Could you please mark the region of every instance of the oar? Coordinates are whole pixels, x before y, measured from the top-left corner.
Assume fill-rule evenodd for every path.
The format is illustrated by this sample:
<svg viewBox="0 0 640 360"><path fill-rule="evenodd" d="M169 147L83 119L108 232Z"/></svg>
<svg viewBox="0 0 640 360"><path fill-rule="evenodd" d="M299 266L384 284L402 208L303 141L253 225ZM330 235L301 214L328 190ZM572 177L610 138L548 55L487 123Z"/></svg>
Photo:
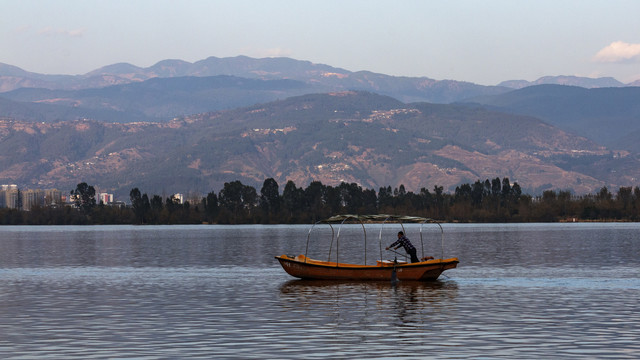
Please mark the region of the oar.
<svg viewBox="0 0 640 360"><path fill-rule="evenodd" d="M400 256L405 256L406 258L406 255L404 255L392 249L390 249L386 250L394 253Z"/></svg>
<svg viewBox="0 0 640 360"><path fill-rule="evenodd" d="M397 260L398 259L394 258L394 266L391 275L391 282L392 286L395 286L399 281L397 277L396 268Z"/></svg>
<svg viewBox="0 0 640 360"><path fill-rule="evenodd" d="M396 285L399 281L397 277L396 267L397 261L397 257L394 257L394 266L391 275L391 283L392 285ZM404 256L404 255L399 253L393 249L386 249L386 250L394 253L400 256Z"/></svg>

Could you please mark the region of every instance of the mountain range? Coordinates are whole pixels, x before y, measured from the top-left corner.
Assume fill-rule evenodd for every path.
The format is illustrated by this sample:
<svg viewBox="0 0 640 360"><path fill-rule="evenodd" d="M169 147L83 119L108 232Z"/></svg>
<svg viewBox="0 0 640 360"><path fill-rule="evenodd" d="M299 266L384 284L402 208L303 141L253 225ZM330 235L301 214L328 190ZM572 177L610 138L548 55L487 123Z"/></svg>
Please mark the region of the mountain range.
<svg viewBox="0 0 640 360"><path fill-rule="evenodd" d="M510 88L519 89L526 87L537 85L559 85L576 86L586 88L622 87L627 86L640 86L640 80L627 84L625 84L611 77L591 78L572 76L546 76L534 81L518 80L511 80L502 82L497 86L502 86Z"/></svg>
<svg viewBox="0 0 640 360"><path fill-rule="evenodd" d="M356 182L367 188L403 184L409 189L431 188L438 184L450 192L459 184L504 175L531 192L554 188L572 189L579 193L592 192L605 185L629 185L640 176L637 157L612 152L592 141L563 131L532 117L496 112L475 106L420 103L406 104L390 97L364 92L341 92L301 96L239 109L188 116L165 123L111 123L92 120L76 120L52 123L0 122L0 153L7 154L0 159L0 178L32 187L73 187L80 180L95 184L101 189L124 195L134 186L155 193L173 191L201 193L221 188L223 183L235 180L258 187L265 178L273 177L280 185L291 179L301 187L315 180L334 186L342 182Z"/></svg>
<svg viewBox="0 0 640 360"><path fill-rule="evenodd" d="M405 102L420 101L439 103L447 103L475 96L496 94L508 91L506 87L484 86L471 83L447 80L439 81L424 77L397 77L365 71L353 72L335 67L287 58L270 58L256 59L243 56L228 58L211 57L194 63L177 60L163 60L148 68L142 68L129 64L123 63L106 66L83 75L47 75L30 73L11 65L0 64L0 93L23 88L41 88L55 90L71 90L92 89L134 83L157 78L230 76L261 80L280 80L285 79L298 81L308 85L307 93L352 90L369 91L391 96Z"/></svg>
<svg viewBox="0 0 640 360"><path fill-rule="evenodd" d="M508 177L533 195L547 189L568 189L580 194L597 191L600 187L637 186L640 178L640 150L635 140L640 134L640 88L616 83L609 79L571 78L572 83L586 86L502 84L498 86L485 86L462 82L391 76L362 71L356 72L285 58L266 59L236 58L210 58L194 63L168 59L146 69L119 63L79 76L34 74L9 65L0 65L0 142L0 182L28 187L72 189L81 180L125 198L133 186L150 193L202 193L220 189L224 182L236 180L259 187L264 179L272 177L282 186L288 179L303 187L315 180L331 185L352 181L368 188L403 185L414 191L439 185L452 192L458 184L487 178ZM567 81L557 77L544 80L548 82Z"/></svg>
<svg viewBox="0 0 640 360"><path fill-rule="evenodd" d="M534 85L555 84L576 86L588 88L632 86L640 86L640 80L626 85L612 78L591 78L571 76L547 76L531 82L524 80L513 80L505 81L495 86L484 86L462 81L444 80L436 80L425 77L404 77L392 76L365 71L354 72L321 64L287 58L267 58L257 59L244 56L223 58L212 57L192 63L181 60L164 60L145 68L126 63L109 65L82 75L51 75L28 72L15 66L0 63L0 93L23 88L37 88L55 90L69 90L92 89L134 83L157 78L230 76L248 79L271 80L287 79L301 82L308 86L308 92L320 92L351 90L369 91L391 96L405 102L425 101L435 103L449 103L483 95L496 95L512 90Z"/></svg>
<svg viewBox="0 0 640 360"><path fill-rule="evenodd" d="M640 153L640 93L640 87L615 87L586 89L581 87L553 85L540 85L527 87L496 96L488 96L471 99L465 102L487 106L497 111L533 116L566 130L591 139L613 149L625 150Z"/></svg>

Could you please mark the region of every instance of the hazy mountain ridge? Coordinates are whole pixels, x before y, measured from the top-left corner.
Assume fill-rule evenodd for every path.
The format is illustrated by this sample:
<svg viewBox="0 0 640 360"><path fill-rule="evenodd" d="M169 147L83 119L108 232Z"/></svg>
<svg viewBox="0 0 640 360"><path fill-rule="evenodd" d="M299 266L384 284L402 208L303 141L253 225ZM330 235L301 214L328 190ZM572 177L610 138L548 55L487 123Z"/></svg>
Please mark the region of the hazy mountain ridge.
<svg viewBox="0 0 640 360"><path fill-rule="evenodd" d="M640 85L640 80L627 84L610 77L593 78L573 76L546 76L534 81L520 80L506 80L494 86L484 86L462 81L444 80L436 80L425 77L400 77L374 73L367 71L351 71L322 64L315 64L311 62L283 57L258 59L244 56L222 58L210 57L193 63L177 59L166 59L146 68L126 63L111 64L81 75L51 75L34 73L23 70L16 66L0 63L0 92L10 91L23 87L37 87L72 90L107 86L147 80L153 78L194 76L203 77L223 75L261 79L293 79L301 81L350 89L371 91L398 83L400 87L410 86L414 90L423 90L437 84L441 91L452 84L457 88L472 92L477 96L482 92L495 94L534 85L551 84L578 86L588 88L607 87L636 86ZM454 92L448 93L446 97L439 98L426 92L417 100L444 103L462 99L464 95L458 95ZM400 99L407 102L412 99Z"/></svg>
<svg viewBox="0 0 640 360"><path fill-rule="evenodd" d="M576 86L586 88L620 87L629 86L637 86L635 83L625 84L611 77L605 77L595 78L572 76L544 76L534 81L520 80L510 80L499 83L498 86L502 86L515 89L519 89L531 86L540 85L557 85Z"/></svg>
<svg viewBox="0 0 640 360"><path fill-rule="evenodd" d="M17 68L6 64L7 72L3 71L4 67L0 66L0 91L5 92L24 87L38 87L56 90L75 90L120 85L148 80L159 77L207 77L223 75L266 80L287 79L305 82L317 92L351 90L373 91L394 97L404 102L423 101L439 103L447 103L470 97L504 92L510 89L494 86L484 86L466 82L447 80L435 80L424 77L398 77L364 71L354 72L321 64L287 58L267 58L257 59L244 56L225 58L212 57L192 63L180 60L163 60L147 68L142 68L126 63L112 64L82 75L43 75L21 71Z"/></svg>
<svg viewBox="0 0 640 360"><path fill-rule="evenodd" d="M493 112L477 107L420 103L404 104L392 98L369 93L342 92L329 94L306 95L240 109L190 116L165 123L114 124L87 120L69 121L50 124L0 121L0 176L3 182L17 183L29 187L73 187L81 180L125 197L134 185L149 193L218 191L224 182L236 180L259 187L264 179L272 177L282 186L288 179L305 186L311 181L318 180L325 184L336 185L342 181L358 183L367 188L403 184L412 191L439 185L450 191L461 183L506 175L530 192L548 188L573 189L578 193L592 192L605 185L613 187L632 184L634 179L640 178L638 161L635 157L615 158L613 153L591 141L557 129L534 118ZM611 176L611 169L624 169L625 176ZM588 166L597 162L600 170ZM578 169L586 166L590 173Z"/></svg>
<svg viewBox="0 0 640 360"><path fill-rule="evenodd" d="M354 90L368 91L390 96L405 102L451 103L490 96L499 96L513 91L507 86L483 86L461 81L435 80L424 77L396 77L364 71L353 72L325 65L285 58L270 58L256 59L244 56L229 58L212 57L192 63L181 60L164 60L145 68L126 63L112 64L82 75L45 75L28 72L14 66L0 64L0 96L16 101L45 103L73 107L66 112L80 118L93 118L98 120L115 122L164 120L192 113L214 111L256 104L308 93ZM592 79L570 76L542 77L535 82L517 81L501 83L514 88L542 83L578 84L586 87L623 85L613 78ZM42 114L43 106L27 112L14 109L6 102L5 117L7 112L25 115L14 117L19 120L62 119L57 116ZM212 82L224 82L228 77L239 83L246 79L243 86L227 85L224 92L214 90L221 87ZM291 80L289 88L265 89L268 81L278 81ZM201 88L202 78L207 78L211 88L207 90ZM54 114L66 113L58 108L53 110ZM19 104L18 109L24 109L27 105ZM31 119L27 114L37 114Z"/></svg>
<svg viewBox="0 0 640 360"><path fill-rule="evenodd" d="M585 136L613 149L626 150L637 152L638 148L634 143L628 140L628 134L640 131L640 87L597 88L589 89L572 86L550 85L537 85L494 96L481 97L467 100L472 103L488 106L499 111L514 113L533 116L548 122L560 128Z"/></svg>
<svg viewBox="0 0 640 360"><path fill-rule="evenodd" d="M43 121L60 120L59 116L52 117L51 114L59 114L63 108L68 107L67 113L75 115L66 119L88 118L108 122L167 121L178 116L246 106L302 94L311 91L308 85L299 81L282 79L272 80L249 79L230 76L216 76L214 77L194 77L154 78L144 81L98 88L75 90L54 90L38 88L23 88L0 94L0 99L5 98L16 102L12 104L5 101L2 113L12 112L14 119L28 121ZM35 107L29 111L29 104L55 105L58 107Z"/></svg>

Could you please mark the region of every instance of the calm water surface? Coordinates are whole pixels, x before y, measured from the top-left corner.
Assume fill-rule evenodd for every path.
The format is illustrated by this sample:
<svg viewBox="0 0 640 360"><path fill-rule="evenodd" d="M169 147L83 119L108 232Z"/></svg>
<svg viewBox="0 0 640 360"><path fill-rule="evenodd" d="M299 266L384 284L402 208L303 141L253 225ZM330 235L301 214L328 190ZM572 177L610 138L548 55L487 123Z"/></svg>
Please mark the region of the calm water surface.
<svg viewBox="0 0 640 360"><path fill-rule="evenodd" d="M537 358L640 359L640 224L577 224L457 225L445 224L445 256L458 256L461 264L434 283L366 283L301 281L289 277L276 262L273 255L305 253L307 226L190 226L0 227L0 359L106 359L119 358L152 359L180 358L299 359L354 358L363 359L422 358L522 359ZM340 260L363 261L361 229L346 226L341 235ZM367 263L380 258L379 227L367 232ZM439 234L425 232L425 254L440 255ZM327 256L328 244L320 244L322 230L309 248L309 255L321 259ZM414 243L420 243L417 227L408 226L407 233ZM383 246L393 241L395 228L383 231Z"/></svg>

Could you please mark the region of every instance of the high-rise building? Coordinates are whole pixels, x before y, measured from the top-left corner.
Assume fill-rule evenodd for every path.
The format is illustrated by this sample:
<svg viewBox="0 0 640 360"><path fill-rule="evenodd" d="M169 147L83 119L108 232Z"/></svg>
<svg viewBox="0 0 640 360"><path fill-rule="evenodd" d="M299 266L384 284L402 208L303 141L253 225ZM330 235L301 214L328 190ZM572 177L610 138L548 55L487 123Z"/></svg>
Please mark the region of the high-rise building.
<svg viewBox="0 0 640 360"><path fill-rule="evenodd" d="M7 208L17 209L21 209L22 207L22 199L21 192L16 188L5 191L5 195L6 197L5 199Z"/></svg>
<svg viewBox="0 0 640 360"><path fill-rule="evenodd" d="M106 205L110 203L113 203L113 194L105 193L100 193L99 196L98 203L102 202L102 203Z"/></svg>
<svg viewBox="0 0 640 360"><path fill-rule="evenodd" d="M39 189L32 189L20 190L17 185L11 184L13 185L0 185L0 208L11 208L29 211L36 206L58 206L63 204L63 199L61 191L54 189L41 190Z"/></svg>
<svg viewBox="0 0 640 360"><path fill-rule="evenodd" d="M34 190L29 190L29 189L22 192L22 210L28 211L37 206L44 206L45 195L44 191L38 189Z"/></svg>
<svg viewBox="0 0 640 360"><path fill-rule="evenodd" d="M62 192L56 189L49 189L44 191L44 205L47 206L59 206L63 204L62 197Z"/></svg>

